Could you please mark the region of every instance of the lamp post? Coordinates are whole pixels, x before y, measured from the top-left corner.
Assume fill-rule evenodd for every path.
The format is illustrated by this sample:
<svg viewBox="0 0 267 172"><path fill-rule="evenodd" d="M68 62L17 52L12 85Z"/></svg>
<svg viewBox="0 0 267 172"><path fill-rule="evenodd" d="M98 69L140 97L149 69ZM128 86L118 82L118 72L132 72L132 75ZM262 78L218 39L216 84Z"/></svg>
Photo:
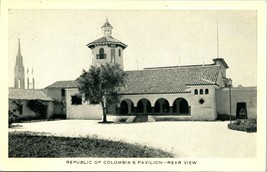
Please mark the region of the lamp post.
<svg viewBox="0 0 267 172"><path fill-rule="evenodd" d="M230 105L229 103L230 111L230 123L232 123L231 110L231 91L232 83L232 79L230 78L228 79L229 93L229 99Z"/></svg>

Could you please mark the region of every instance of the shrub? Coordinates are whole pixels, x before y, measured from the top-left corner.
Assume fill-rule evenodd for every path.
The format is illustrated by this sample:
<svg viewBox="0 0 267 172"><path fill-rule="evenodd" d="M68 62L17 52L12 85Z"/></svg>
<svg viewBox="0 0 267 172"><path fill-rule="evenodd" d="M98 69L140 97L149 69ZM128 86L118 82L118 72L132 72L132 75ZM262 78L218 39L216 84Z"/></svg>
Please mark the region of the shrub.
<svg viewBox="0 0 267 172"><path fill-rule="evenodd" d="M9 110L8 114L9 112L9 122L8 120L9 128L10 128L13 123L19 118L17 117L19 116L15 115L15 113Z"/></svg>
<svg viewBox="0 0 267 172"><path fill-rule="evenodd" d="M240 131L253 132L257 132L257 120L255 119L239 119L234 122L230 124L228 124L228 128L231 129Z"/></svg>
<svg viewBox="0 0 267 172"><path fill-rule="evenodd" d="M29 100L27 104L28 107L34 112L35 112L35 113L38 118L42 118L41 119L46 117L46 112L47 106L40 100Z"/></svg>

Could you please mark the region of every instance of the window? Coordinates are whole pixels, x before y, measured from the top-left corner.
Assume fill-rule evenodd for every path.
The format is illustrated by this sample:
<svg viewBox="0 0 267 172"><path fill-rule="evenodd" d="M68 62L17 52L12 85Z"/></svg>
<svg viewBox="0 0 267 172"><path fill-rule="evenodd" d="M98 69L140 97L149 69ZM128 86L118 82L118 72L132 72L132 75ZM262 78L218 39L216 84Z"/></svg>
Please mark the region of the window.
<svg viewBox="0 0 267 172"><path fill-rule="evenodd" d="M207 89L205 89L205 94L209 94L209 90Z"/></svg>
<svg viewBox="0 0 267 172"><path fill-rule="evenodd" d="M82 103L82 97L79 95L73 95L71 101L73 106L74 105L81 105Z"/></svg>
<svg viewBox="0 0 267 172"><path fill-rule="evenodd" d="M194 91L195 96L196 95L198 94L198 90L196 88Z"/></svg>
<svg viewBox="0 0 267 172"><path fill-rule="evenodd" d="M99 54L97 55L97 59L105 59L106 58L106 54L104 53L104 49L102 48L99 49Z"/></svg>
<svg viewBox="0 0 267 172"><path fill-rule="evenodd" d="M205 102L204 99L201 98L199 101L199 102L201 105Z"/></svg>
<svg viewBox="0 0 267 172"><path fill-rule="evenodd" d="M21 80L19 78L18 83L18 88L21 89Z"/></svg>
<svg viewBox="0 0 267 172"><path fill-rule="evenodd" d="M120 48L118 52L120 58L121 55L121 50Z"/></svg>
<svg viewBox="0 0 267 172"><path fill-rule="evenodd" d="M111 62L116 62L115 57L115 49L112 48L111 51Z"/></svg>
<svg viewBox="0 0 267 172"><path fill-rule="evenodd" d="M65 89L61 89L61 96L64 97L65 97Z"/></svg>
<svg viewBox="0 0 267 172"><path fill-rule="evenodd" d="M200 89L200 94L203 94L203 89Z"/></svg>

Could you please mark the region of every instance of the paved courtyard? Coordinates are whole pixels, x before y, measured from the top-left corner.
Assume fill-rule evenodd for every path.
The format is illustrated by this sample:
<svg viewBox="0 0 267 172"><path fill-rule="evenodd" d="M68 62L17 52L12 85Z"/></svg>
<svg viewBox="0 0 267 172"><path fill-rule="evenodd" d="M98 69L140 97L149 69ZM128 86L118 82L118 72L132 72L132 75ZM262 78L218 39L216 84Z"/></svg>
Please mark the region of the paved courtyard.
<svg viewBox="0 0 267 172"><path fill-rule="evenodd" d="M116 140L122 140L129 143L136 143L143 144L174 153L178 157L217 158L227 158L244 157L242 158L256 157L257 147L257 134L230 130L226 127L229 122L191 122L187 121L159 122L133 123L128 123L118 124L114 123L110 124L98 124L99 121L91 120L62 120L58 121L50 121L30 123L26 123L14 124L22 126L9 129L10 132L17 131L21 131L44 132L59 136L63 136L80 137L96 135L101 138Z"/></svg>

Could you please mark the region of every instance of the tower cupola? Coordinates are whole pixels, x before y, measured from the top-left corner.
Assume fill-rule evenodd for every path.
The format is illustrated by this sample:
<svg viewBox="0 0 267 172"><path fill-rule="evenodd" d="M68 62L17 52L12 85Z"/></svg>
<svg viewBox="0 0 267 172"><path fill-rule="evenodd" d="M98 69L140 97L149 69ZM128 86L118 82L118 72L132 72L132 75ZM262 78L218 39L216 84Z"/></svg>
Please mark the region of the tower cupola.
<svg viewBox="0 0 267 172"><path fill-rule="evenodd" d="M98 66L105 63L115 63L119 64L122 69L124 68L123 63L123 50L128 46L114 37L112 37L112 30L113 28L109 22L107 18L104 24L101 28L104 34L104 36L94 41L87 44L88 48L92 50L93 57L92 59L92 63L94 66Z"/></svg>
<svg viewBox="0 0 267 172"><path fill-rule="evenodd" d="M106 36L112 36L112 31L113 27L111 25L108 21L108 17L106 20L106 21L102 27L101 27L104 34L104 36L108 37Z"/></svg>

